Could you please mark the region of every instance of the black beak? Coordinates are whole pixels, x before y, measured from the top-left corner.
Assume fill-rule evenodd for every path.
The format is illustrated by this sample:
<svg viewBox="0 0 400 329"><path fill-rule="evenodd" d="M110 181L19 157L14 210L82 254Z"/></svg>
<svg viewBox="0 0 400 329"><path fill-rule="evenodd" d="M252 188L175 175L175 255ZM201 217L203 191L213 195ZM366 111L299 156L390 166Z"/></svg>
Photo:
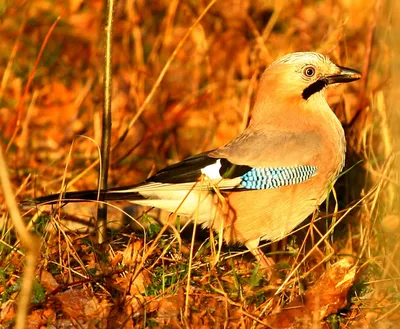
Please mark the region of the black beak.
<svg viewBox="0 0 400 329"><path fill-rule="evenodd" d="M342 83L346 83L351 82L357 80L361 78L361 73L355 70L348 68L339 66L337 67L341 70L339 74L331 75L332 76L327 76L323 78L326 82L326 84Z"/></svg>

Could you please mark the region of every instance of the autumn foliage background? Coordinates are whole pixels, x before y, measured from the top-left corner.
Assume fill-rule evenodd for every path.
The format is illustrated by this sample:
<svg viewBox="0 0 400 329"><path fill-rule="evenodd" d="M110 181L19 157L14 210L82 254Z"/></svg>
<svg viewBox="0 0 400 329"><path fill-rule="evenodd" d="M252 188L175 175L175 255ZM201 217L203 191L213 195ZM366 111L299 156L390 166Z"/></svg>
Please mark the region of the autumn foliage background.
<svg viewBox="0 0 400 329"><path fill-rule="evenodd" d="M113 43L112 152L108 186L127 185L139 182L161 168L194 154L220 146L238 135L248 123L261 72L276 58L293 51L316 51L326 54L336 63L362 71L363 77L360 82L328 89L328 102L345 127L348 144L346 172L336 185L337 201L333 198L323 210L315 230L312 225L265 250L273 253L284 280L307 254L307 260L295 272L294 278L275 296L276 287L269 287L250 255L243 255L242 249L223 247L223 258L213 266L212 241L206 240L208 233L197 239L189 283L188 272L191 231L181 240L175 232L167 232L158 238L155 249L146 253L162 227L149 216L145 216L145 233L134 229L129 221L121 222L120 210L112 210L110 220L119 222L103 246L96 246L92 232L75 231L66 220L85 212L85 222L95 211L95 206L80 205L65 214L58 209L45 213L24 209L22 214L27 226L41 238L42 244L33 284L34 290L27 328L74 326L78 328L163 328L264 328L267 324L281 328L366 328L388 328L398 323L400 311L399 271L396 265L400 221L396 211L398 177L394 170L396 107L395 89L390 93L390 80L393 63L395 5L384 1L304 1L218 0L194 28L175 57L170 56L209 3L201 0L127 0L116 2ZM5 155L17 200L23 200L62 190L96 189L97 185L103 87L103 19L105 10L103 1L64 0L6 1L0 7L0 144ZM0 325L7 329L13 325L24 263L24 250L13 230L4 199L0 193L1 210L0 263ZM334 294L328 305L340 300L339 306L322 311L321 302L308 304L306 300L323 300L329 293L319 280L336 262L347 258L353 268L351 283L344 292ZM345 217L332 235L315 247L321 236L345 213ZM147 99L167 62L169 67L151 99ZM288 315L284 309L289 305L298 307L298 313ZM336 205L340 214L331 216ZM300 307L303 302L311 312ZM128 135L121 139L130 124Z"/></svg>

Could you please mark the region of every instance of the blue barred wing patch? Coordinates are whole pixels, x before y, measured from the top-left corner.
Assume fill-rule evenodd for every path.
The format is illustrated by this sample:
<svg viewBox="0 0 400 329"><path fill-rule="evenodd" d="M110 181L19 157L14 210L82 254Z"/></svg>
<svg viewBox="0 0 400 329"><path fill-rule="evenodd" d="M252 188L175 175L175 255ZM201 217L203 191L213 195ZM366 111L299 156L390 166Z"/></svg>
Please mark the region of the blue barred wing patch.
<svg viewBox="0 0 400 329"><path fill-rule="evenodd" d="M254 168L249 171L241 176L241 184L244 188L249 189L270 189L277 188L285 186L297 184L305 181L309 179L314 176L317 172L317 166L311 166L305 165L303 166L277 167L275 168Z"/></svg>

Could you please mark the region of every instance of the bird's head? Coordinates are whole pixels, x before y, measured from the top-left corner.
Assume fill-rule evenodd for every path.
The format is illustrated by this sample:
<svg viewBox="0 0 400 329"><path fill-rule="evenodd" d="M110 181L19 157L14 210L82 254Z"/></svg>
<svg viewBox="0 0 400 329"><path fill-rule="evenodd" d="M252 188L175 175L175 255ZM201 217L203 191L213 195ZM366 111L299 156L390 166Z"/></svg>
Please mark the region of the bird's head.
<svg viewBox="0 0 400 329"><path fill-rule="evenodd" d="M275 98L282 99L286 99L290 101L310 101L317 97L323 97L322 91L330 84L345 83L360 79L361 75L358 71L340 66L333 63L325 56L321 54L313 52L297 52L288 54L272 63L269 68L265 71L260 88L260 93L267 93Z"/></svg>

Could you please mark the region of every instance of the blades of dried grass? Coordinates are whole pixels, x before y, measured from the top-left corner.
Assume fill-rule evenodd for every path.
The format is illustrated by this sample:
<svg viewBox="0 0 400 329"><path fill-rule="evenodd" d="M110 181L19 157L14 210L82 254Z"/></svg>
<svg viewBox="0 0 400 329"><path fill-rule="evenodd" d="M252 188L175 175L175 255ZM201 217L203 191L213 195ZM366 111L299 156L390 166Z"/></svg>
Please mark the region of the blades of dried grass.
<svg viewBox="0 0 400 329"><path fill-rule="evenodd" d="M197 205L193 220L193 230L191 244L190 249L189 260L187 278L186 292L185 301L184 317L187 319L189 318L189 298L190 294L191 276L193 260L194 248L195 241L196 231L199 215L199 210L201 201L201 197L202 193L200 192L198 196L198 205ZM201 190L204 184L204 175L202 175L199 183L201 188Z"/></svg>
<svg viewBox="0 0 400 329"><path fill-rule="evenodd" d="M18 113L13 134L6 148L5 153L7 154L11 146L12 145L21 125L22 115L24 103L31 85L44 50L49 40L51 35L57 24L60 19L60 16L58 16L52 25L47 33L43 42L32 70L29 75L28 80L25 86L24 91L19 103L18 108Z"/></svg>
<svg viewBox="0 0 400 329"><path fill-rule="evenodd" d="M2 100L3 96L4 90L9 80L11 73L12 66L17 53L19 47L19 43L25 27L26 21L26 17L24 14L23 20L18 31L17 37L15 41L6 66L0 85L0 101Z"/></svg>
<svg viewBox="0 0 400 329"><path fill-rule="evenodd" d="M129 131L147 107L153 98L169 68L179 52L194 29L213 5L214 5L217 0L211 0L207 6L192 25L188 30L184 36L180 41L168 60L161 72L153 87L142 105L137 112L133 119L129 122L128 126L117 142L113 148L115 148L119 143L123 142L127 135Z"/></svg>
<svg viewBox="0 0 400 329"><path fill-rule="evenodd" d="M326 238L330 236L336 227L350 212L367 198L375 193L379 186L374 186L365 196L356 202L353 206L349 207L346 211L329 229L324 235L313 247L305 256L290 273L282 284L279 288L275 293L275 295L277 295L282 292L285 287L286 287L288 283L298 270L302 264L306 261L312 253Z"/></svg>
<svg viewBox="0 0 400 329"><path fill-rule="evenodd" d="M218 0L212 0L188 30L184 37L180 41L165 65L154 85L150 92L134 117L129 123L128 126L119 138L117 142L111 147L111 152L122 143L125 139L129 131L133 126L137 120L148 106L154 96L171 64L196 26L202 19L209 10L215 3ZM84 175L96 166L100 162L97 160L90 165L80 173L78 174L74 180L72 180L71 184Z"/></svg>

